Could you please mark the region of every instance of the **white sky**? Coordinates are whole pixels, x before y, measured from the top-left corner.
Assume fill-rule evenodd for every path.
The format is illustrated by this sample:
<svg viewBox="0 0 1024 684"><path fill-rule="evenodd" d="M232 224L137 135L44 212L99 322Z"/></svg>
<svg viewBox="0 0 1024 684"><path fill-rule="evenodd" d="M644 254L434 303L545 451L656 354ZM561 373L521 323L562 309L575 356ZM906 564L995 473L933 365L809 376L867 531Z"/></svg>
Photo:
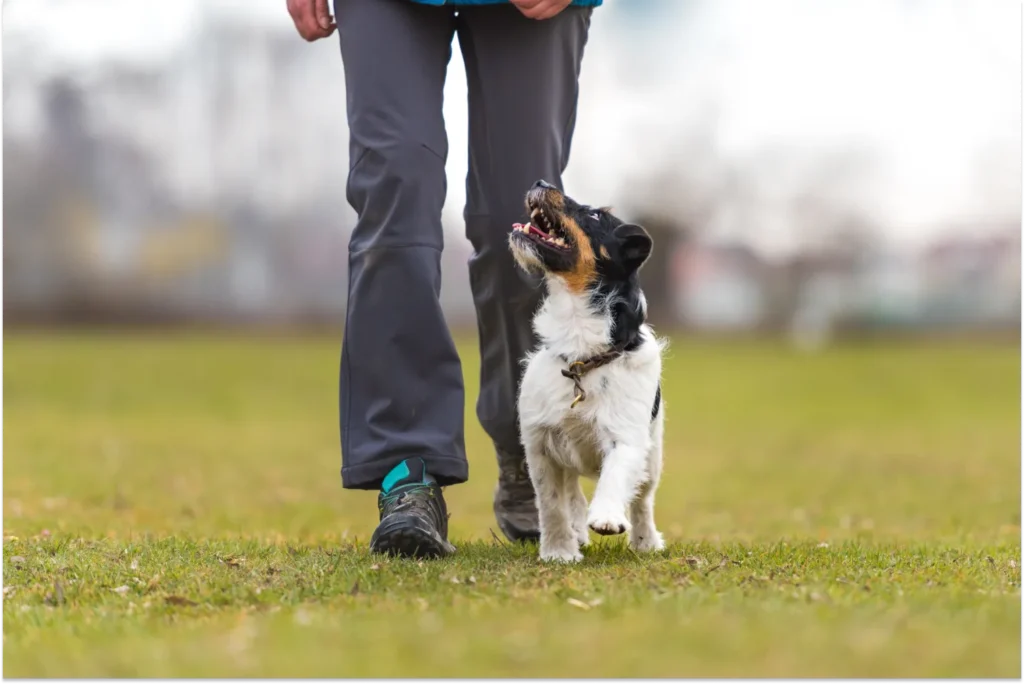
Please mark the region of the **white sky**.
<svg viewBox="0 0 1024 684"><path fill-rule="evenodd" d="M858 202L870 203L908 242L923 238L942 220L999 219L1019 213L1021 134L1021 4L1016 0L719 0L705 3L689 25L670 11L682 12L683 3L657 2L671 14L652 18L642 41L624 33L615 5L653 0L609 0L596 12L583 75L580 119L568 178L570 192L592 203L628 205L625 182L660 164L686 165L686 160L666 157L683 122L712 102L717 103L720 153L738 161L765 149L827 149L860 142L873 148L881 164L857 184ZM29 40L59 64L82 64L98 58L159 59L187 35L204 4L251 21L289 24L284 0L6 0L3 4L4 37ZM446 89L445 113L450 136L448 212L455 218L461 211L465 165L465 75L456 48ZM979 188L979 160L985 151L997 160L987 188ZM760 236L765 248L787 241L785 220L778 220L779 233ZM631 65L641 65L647 78L639 78Z"/></svg>

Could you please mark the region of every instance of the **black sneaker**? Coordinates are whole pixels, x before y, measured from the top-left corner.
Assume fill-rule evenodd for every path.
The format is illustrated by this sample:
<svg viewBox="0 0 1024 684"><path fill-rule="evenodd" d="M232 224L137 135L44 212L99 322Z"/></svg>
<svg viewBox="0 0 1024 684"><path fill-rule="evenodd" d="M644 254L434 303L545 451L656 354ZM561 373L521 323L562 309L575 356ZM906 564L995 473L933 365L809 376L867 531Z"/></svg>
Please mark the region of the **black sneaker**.
<svg viewBox="0 0 1024 684"><path fill-rule="evenodd" d="M453 554L456 548L447 541L448 527L448 513L440 488L426 470L423 460L417 458L404 461L394 468L384 480L378 499L380 522L371 539L370 546L372 552L418 558L434 558Z"/></svg>
<svg viewBox="0 0 1024 684"><path fill-rule="evenodd" d="M494 511L498 526L508 539L515 542L539 541L540 537L538 512L535 501L535 492L528 473L525 457L505 452L497 448L497 457L499 469L499 479L494 495Z"/></svg>

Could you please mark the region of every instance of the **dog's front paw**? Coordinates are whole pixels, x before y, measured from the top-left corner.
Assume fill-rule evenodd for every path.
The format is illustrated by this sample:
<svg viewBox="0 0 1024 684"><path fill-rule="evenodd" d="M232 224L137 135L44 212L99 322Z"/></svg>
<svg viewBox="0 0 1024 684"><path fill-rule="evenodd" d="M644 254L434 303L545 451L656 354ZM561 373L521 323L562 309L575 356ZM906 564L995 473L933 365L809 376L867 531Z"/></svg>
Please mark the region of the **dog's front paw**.
<svg viewBox="0 0 1024 684"><path fill-rule="evenodd" d="M604 535L613 535L622 534L630 530L631 526L625 514L625 510L613 509L609 507L596 506L592 506L588 518L587 523L590 529L599 534Z"/></svg>
<svg viewBox="0 0 1024 684"><path fill-rule="evenodd" d="M582 553L577 549L569 547L560 547L550 548L542 546L540 553L540 559L545 562L574 563L581 561L583 557Z"/></svg>
<svg viewBox="0 0 1024 684"><path fill-rule="evenodd" d="M631 548L638 552L654 552L663 550L666 546L662 536L657 530L639 532L635 527L631 533L629 543Z"/></svg>

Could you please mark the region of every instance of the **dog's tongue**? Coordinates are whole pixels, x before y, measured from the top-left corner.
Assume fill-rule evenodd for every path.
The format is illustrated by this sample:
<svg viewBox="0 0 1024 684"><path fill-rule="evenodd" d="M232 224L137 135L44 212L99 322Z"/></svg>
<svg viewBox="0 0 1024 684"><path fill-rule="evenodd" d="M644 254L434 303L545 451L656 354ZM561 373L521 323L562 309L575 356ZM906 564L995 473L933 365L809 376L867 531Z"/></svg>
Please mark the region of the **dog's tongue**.
<svg viewBox="0 0 1024 684"><path fill-rule="evenodd" d="M529 231L544 235L541 231L530 222L529 222L525 224L519 223L514 223L513 226L514 229L522 231Z"/></svg>
<svg viewBox="0 0 1024 684"><path fill-rule="evenodd" d="M525 224L517 223L513 223L513 229L524 232L529 232L546 238L550 236L530 222Z"/></svg>

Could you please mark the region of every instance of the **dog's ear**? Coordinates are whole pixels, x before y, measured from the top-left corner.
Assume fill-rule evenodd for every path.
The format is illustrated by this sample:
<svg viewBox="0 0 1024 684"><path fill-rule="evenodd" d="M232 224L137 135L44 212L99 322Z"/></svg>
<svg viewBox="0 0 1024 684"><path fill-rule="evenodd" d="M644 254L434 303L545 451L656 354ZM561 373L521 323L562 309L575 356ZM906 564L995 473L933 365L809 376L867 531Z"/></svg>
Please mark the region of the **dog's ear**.
<svg viewBox="0 0 1024 684"><path fill-rule="evenodd" d="M651 238L644 228L635 224L623 224L614 229L614 236L619 246L619 252L627 269L631 271L639 269L648 258L652 250L653 242Z"/></svg>

